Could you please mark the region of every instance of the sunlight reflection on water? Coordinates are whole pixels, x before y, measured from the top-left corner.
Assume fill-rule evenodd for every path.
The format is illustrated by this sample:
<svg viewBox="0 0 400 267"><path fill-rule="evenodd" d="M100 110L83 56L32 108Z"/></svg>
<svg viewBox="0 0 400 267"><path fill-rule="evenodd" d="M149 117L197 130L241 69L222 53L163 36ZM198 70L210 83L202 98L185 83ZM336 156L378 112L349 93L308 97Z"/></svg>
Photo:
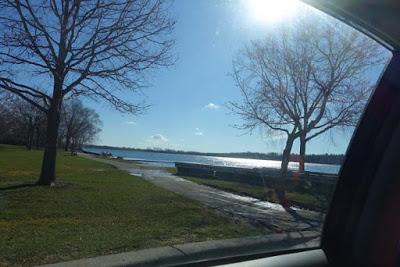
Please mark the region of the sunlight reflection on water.
<svg viewBox="0 0 400 267"><path fill-rule="evenodd" d="M86 151L96 153L100 153L104 152L109 153L116 157L122 157L127 160L135 160L145 162L148 164L165 167L174 167L175 162L179 162L201 164L217 166L225 166L243 168L280 168L281 162L276 160L264 160L240 158L219 157L194 155L174 153L164 153L118 149L98 148L92 148L85 148ZM335 174L339 173L340 166L338 165L310 163L305 163L305 171ZM296 170L298 169L298 162L289 162L289 169Z"/></svg>

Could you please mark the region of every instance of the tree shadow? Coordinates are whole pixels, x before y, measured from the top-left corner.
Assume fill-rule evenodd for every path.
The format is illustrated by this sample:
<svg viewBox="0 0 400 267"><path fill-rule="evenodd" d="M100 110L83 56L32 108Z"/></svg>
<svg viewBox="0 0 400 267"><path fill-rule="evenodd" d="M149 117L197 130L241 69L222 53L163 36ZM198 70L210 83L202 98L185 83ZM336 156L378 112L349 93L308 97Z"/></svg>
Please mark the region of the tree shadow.
<svg viewBox="0 0 400 267"><path fill-rule="evenodd" d="M1 187L0 186L0 191L9 191L18 189L22 188L26 188L38 186L36 183L19 183L21 184L17 184Z"/></svg>
<svg viewBox="0 0 400 267"><path fill-rule="evenodd" d="M304 223L310 226L310 227L314 227L319 225L323 222L317 219L313 219L307 218L301 215L295 210L290 207L287 207L283 206L283 207L287 213L288 213L297 221L299 221Z"/></svg>

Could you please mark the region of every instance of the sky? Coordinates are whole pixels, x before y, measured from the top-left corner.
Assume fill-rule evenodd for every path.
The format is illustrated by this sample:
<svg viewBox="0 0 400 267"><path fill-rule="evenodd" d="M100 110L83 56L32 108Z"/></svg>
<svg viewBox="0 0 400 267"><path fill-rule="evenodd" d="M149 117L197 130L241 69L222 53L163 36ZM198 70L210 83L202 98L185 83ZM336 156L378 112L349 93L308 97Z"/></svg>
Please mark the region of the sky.
<svg viewBox="0 0 400 267"><path fill-rule="evenodd" d="M278 133L266 133L258 129L251 134L233 127L241 122L239 118L230 112L226 102L240 100L240 94L229 74L232 69L232 60L241 48L252 40L259 39L275 29L279 24L291 19L304 5L290 0L283 0L287 5L271 7L271 1L255 0L220 1L208 0L195 1L191 0L175 0L170 11L177 21L174 33L176 43L173 53L177 55L177 64L166 69L160 69L148 75L149 87L144 89L141 97L151 106L144 114L137 116L122 114L102 103L84 102L98 112L103 122L103 127L96 144L103 145L143 148L163 148L207 152L281 152L285 143L284 136ZM307 146L308 153L344 153L352 134L352 130L331 132L313 140ZM298 152L298 143L294 144L293 152ZM322 16L320 12L315 11L315 15Z"/></svg>

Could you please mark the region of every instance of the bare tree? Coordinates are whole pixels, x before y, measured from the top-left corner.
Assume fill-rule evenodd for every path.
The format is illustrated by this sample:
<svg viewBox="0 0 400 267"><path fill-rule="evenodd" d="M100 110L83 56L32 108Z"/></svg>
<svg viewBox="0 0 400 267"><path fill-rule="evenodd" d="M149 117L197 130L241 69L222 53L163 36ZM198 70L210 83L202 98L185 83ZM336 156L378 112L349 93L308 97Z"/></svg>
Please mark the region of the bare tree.
<svg viewBox="0 0 400 267"><path fill-rule="evenodd" d="M63 99L72 96L84 96L106 101L120 112L139 113L145 106L141 104L134 104L126 91L135 92L145 85L145 74L149 70L162 66L167 66L173 63L170 53L173 42L169 37L174 25L163 0L48 0L0 0L0 88L17 95L47 114L46 142L41 172L38 184L49 185L55 182L56 149L61 108Z"/></svg>
<svg viewBox="0 0 400 267"><path fill-rule="evenodd" d="M7 103L10 97L8 96L10 95L5 92L0 91L0 117L6 116L4 115L8 112L7 107Z"/></svg>
<svg viewBox="0 0 400 267"><path fill-rule="evenodd" d="M20 99L15 96L9 94L6 98L0 99L0 126L1 130L0 135L0 142L15 144L20 145L25 145L30 151L35 143L37 148L38 148L42 140L46 118L44 113L25 101Z"/></svg>
<svg viewBox="0 0 400 267"><path fill-rule="evenodd" d="M65 151L71 150L71 152L75 149L83 144L94 141L97 135L100 131L100 127L102 123L100 119L98 114L93 110L83 106L83 104L78 99L73 99L64 103L61 116L60 136L64 139L64 147Z"/></svg>
<svg viewBox="0 0 400 267"><path fill-rule="evenodd" d="M251 131L260 127L269 131L279 132L286 135L286 144L282 154L281 173L282 177L286 177L290 156L294 141L299 137L301 146L300 151L304 161L306 142L336 127L344 127L353 126L358 118L363 106L371 91L372 85L367 72L373 67L382 62L381 51L379 45L366 37L355 31L339 25L332 26L323 21L302 18L296 25L285 27L261 40L254 41L243 49L233 63L233 78L242 95L242 102L230 102L231 109L240 116L243 122L239 128Z"/></svg>
<svg viewBox="0 0 400 267"><path fill-rule="evenodd" d="M9 107L11 98L10 95L5 92L0 91L0 140L3 140L5 136L9 133L10 129L11 117L12 112Z"/></svg>
<svg viewBox="0 0 400 267"><path fill-rule="evenodd" d="M288 62L293 73L293 86L298 88L300 103L299 121L300 159L300 168L303 172L306 152L306 143L316 137L336 127L346 128L356 126L362 111L375 85L375 81L370 78L370 72L373 68L380 69L380 65L385 62L385 53L380 45L356 31L340 26L313 27L307 24L307 31L304 35L304 39L301 43L311 40L312 44L307 52L304 46L293 55L301 61L291 58ZM304 53L310 55L314 53L314 58L309 56L301 57Z"/></svg>
<svg viewBox="0 0 400 267"><path fill-rule="evenodd" d="M13 121L12 123L16 129L14 132L17 132L22 135L25 145L28 150L31 150L34 144L36 143L36 147L38 147L39 140L41 133L42 127L46 120L43 112L39 110L34 106L27 102L19 99L15 99L13 104L14 104L13 110L17 113L11 116Z"/></svg>

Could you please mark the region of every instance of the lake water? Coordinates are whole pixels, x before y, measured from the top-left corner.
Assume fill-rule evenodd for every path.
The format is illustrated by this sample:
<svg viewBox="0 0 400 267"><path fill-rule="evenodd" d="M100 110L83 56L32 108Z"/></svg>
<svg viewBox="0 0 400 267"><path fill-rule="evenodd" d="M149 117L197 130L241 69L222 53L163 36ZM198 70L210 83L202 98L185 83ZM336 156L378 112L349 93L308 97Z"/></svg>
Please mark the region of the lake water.
<svg viewBox="0 0 400 267"><path fill-rule="evenodd" d="M145 162L149 164L156 163L157 165L170 166L174 166L175 162L193 163L217 166L223 166L243 168L259 168L263 167L270 168L280 168L280 161L272 160L264 160L240 158L219 157L183 154L175 153L165 153L119 149L87 147L83 150L90 152L99 154L104 152L109 153L116 157L122 157L127 160L135 160ZM310 163L305 163L305 171L335 174L339 173L340 166L337 165ZM296 170L298 169L298 163L294 162L289 162L289 169Z"/></svg>

